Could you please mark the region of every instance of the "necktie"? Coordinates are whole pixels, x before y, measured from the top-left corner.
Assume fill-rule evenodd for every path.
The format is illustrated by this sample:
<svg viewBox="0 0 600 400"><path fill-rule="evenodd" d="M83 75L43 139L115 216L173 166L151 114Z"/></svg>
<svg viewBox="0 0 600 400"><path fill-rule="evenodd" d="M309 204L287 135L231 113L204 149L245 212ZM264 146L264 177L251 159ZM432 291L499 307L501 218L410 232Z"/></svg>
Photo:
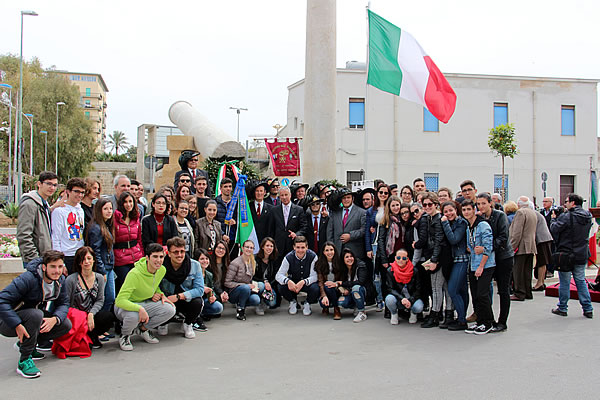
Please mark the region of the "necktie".
<svg viewBox="0 0 600 400"><path fill-rule="evenodd" d="M260 203L257 203L257 216L260 217L261 215L261 208Z"/></svg>
<svg viewBox="0 0 600 400"><path fill-rule="evenodd" d="M192 170L192 180L195 181L196 177L196 175L195 170Z"/></svg>
<svg viewBox="0 0 600 400"><path fill-rule="evenodd" d="M314 251L317 252L318 252L318 230L319 232L318 217L316 216L314 216Z"/></svg>
<svg viewBox="0 0 600 400"><path fill-rule="evenodd" d="M344 229L348 218L349 211L350 210L346 208L345 210L344 208L345 213L344 214L342 224L343 222L343 225Z"/></svg>
<svg viewBox="0 0 600 400"><path fill-rule="evenodd" d="M283 208L284 218L284 222L287 227L289 213L289 209L288 206L284 206Z"/></svg>
<svg viewBox="0 0 600 400"><path fill-rule="evenodd" d="M273 198L275 199L272 199L274 207L275 206L277 205L277 198Z"/></svg>

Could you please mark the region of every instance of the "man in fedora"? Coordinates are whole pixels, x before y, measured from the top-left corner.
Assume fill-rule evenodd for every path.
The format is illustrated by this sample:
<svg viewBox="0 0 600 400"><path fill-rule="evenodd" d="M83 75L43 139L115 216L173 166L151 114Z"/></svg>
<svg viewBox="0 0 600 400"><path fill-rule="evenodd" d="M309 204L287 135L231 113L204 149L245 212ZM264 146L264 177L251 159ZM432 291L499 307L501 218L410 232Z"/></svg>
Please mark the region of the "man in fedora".
<svg viewBox="0 0 600 400"><path fill-rule="evenodd" d="M338 197L330 199L330 205L341 201L342 207L338 209L330 209L330 219L327 229L327 238L334 243L339 253L341 253L343 249L348 248L352 250L356 257L363 259L365 258L365 247L364 238L366 219L366 211L353 203L354 195L348 188L342 188L330 195Z"/></svg>
<svg viewBox="0 0 600 400"><path fill-rule="evenodd" d="M174 179L174 189L177 190L181 174L188 173L191 178L190 192L194 195L196 190L195 185L195 181L197 177L201 175L206 177L207 183L206 195L210 197L212 195L210 182L207 171L198 168L199 162L199 152L192 150L183 150L178 160L181 170L176 172Z"/></svg>

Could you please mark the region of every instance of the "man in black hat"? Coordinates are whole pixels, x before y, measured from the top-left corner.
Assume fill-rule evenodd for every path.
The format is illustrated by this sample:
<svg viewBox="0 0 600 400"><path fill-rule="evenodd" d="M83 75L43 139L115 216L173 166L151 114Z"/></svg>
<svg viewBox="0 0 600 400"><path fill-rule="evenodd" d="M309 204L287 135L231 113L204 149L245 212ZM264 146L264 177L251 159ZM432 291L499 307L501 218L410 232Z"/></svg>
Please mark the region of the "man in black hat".
<svg viewBox="0 0 600 400"><path fill-rule="evenodd" d="M305 215L307 220L306 237L308 241L308 247L318 255L322 247L327 240L327 228L329 217L321 213L321 199L312 194L310 194L299 204L308 208Z"/></svg>
<svg viewBox="0 0 600 400"><path fill-rule="evenodd" d="M365 188L357 193L357 202L356 200L357 205L366 210L370 209L373 206L376 193L374 188Z"/></svg>
<svg viewBox="0 0 600 400"><path fill-rule="evenodd" d="M330 210L330 221L327 228L327 239L335 244L337 249L340 254L344 248L348 248L352 250L356 257L363 259L365 258L365 246L364 239L366 219L366 211L353 204L354 195L348 188L342 188L330 196L338 196L342 204L342 208L338 210Z"/></svg>
<svg viewBox="0 0 600 400"><path fill-rule="evenodd" d="M299 204L299 201L305 198L308 190L309 186L308 184L303 184L294 182L290 186L291 193L294 204Z"/></svg>
<svg viewBox="0 0 600 400"><path fill-rule="evenodd" d="M204 170L198 169L199 159L199 152L192 150L183 150L178 160L181 170L176 173L174 179L174 188L176 192L179 184L179 178L182 173L187 172L191 177L191 185L190 190L192 194L195 194L195 183L196 177L200 175L205 176L207 181L208 185L206 192L206 196L212 196L211 187L210 181L208 177L208 173Z"/></svg>
<svg viewBox="0 0 600 400"><path fill-rule="evenodd" d="M249 204L258 241L260 244L264 238L270 235L269 228L270 230L270 219L273 207L272 205L267 203L264 198L270 188L268 183L264 181L261 181L249 187L249 196L251 200Z"/></svg>
<svg viewBox="0 0 600 400"><path fill-rule="evenodd" d="M273 180L268 181L269 187L269 196L265 198L265 202L273 206L276 206L280 204L280 201L278 197L278 193L280 186L278 178L271 179Z"/></svg>

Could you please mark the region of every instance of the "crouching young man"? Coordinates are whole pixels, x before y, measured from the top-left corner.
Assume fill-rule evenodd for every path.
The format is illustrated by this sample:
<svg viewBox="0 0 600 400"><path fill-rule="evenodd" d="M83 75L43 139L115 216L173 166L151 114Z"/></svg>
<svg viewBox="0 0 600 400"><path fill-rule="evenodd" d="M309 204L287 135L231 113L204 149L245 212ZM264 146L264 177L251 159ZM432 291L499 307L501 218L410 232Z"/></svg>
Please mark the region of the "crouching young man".
<svg viewBox="0 0 600 400"><path fill-rule="evenodd" d="M16 372L26 378L35 378L40 376L41 372L35 365L34 360L41 360L46 356L36 350L36 345L44 343L48 344L50 340L65 335L71 328L71 323L67 318L69 299L63 284L65 279L63 275L64 263L64 256L62 252L52 250L48 250L43 253L43 257L35 259L28 264L25 272L13 280L5 289L0 292L0 334L9 337L18 337L17 347L21 353ZM48 346L43 350L51 350Z"/></svg>
<svg viewBox="0 0 600 400"><path fill-rule="evenodd" d="M165 255L162 246L156 243L150 243L145 250L146 256L137 261L132 269L128 274L115 301L115 313L117 318L122 321L122 331L119 341L120 348L124 351L130 351L134 349L131 343L131 335L135 334L139 335L148 343L155 344L159 342L151 330L170 320L175 314L175 306L160 290L159 285L166 272L166 268L162 265Z"/></svg>
<svg viewBox="0 0 600 400"><path fill-rule="evenodd" d="M301 291L307 293L307 298L303 308L303 314L308 317L312 312L311 305L317 302L320 294L320 290L317 282L318 278L315 268L317 257L316 253L308 249L308 244L307 239L303 236L296 236L294 240L294 250L290 252L284 257L279 270L276 275L276 279L279 284L279 292L283 298L289 301L289 313L293 315L297 313L297 296Z"/></svg>

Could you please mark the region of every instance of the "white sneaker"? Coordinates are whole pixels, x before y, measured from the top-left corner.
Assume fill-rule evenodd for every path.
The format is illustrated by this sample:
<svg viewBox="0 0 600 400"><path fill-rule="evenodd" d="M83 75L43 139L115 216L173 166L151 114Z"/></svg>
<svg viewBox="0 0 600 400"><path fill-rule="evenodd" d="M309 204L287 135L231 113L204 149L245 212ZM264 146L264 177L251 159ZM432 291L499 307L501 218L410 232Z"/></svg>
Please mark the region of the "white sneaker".
<svg viewBox="0 0 600 400"><path fill-rule="evenodd" d="M157 331L158 335L163 336L169 335L168 334L168 324L164 324L166 325L159 326L157 329Z"/></svg>
<svg viewBox="0 0 600 400"><path fill-rule="evenodd" d="M391 316L390 321L391 325L398 325L399 323L399 318L398 313L392 313Z"/></svg>
<svg viewBox="0 0 600 400"><path fill-rule="evenodd" d="M119 339L119 345L122 351L132 351L133 349L133 345L131 344L130 335L121 335Z"/></svg>
<svg viewBox="0 0 600 400"><path fill-rule="evenodd" d="M255 311L256 315L263 316L265 313L264 307L262 303L255 308Z"/></svg>
<svg viewBox="0 0 600 400"><path fill-rule="evenodd" d="M363 311L359 311L353 321L355 323L359 323L365 321L367 318L367 314Z"/></svg>
<svg viewBox="0 0 600 400"><path fill-rule="evenodd" d="M413 324L417 323L417 314L411 312L409 319L409 324Z"/></svg>
<svg viewBox="0 0 600 400"><path fill-rule="evenodd" d="M184 334L185 338L192 339L196 337L192 324L186 324L185 321L182 325L182 327Z"/></svg>
<svg viewBox="0 0 600 400"><path fill-rule="evenodd" d="M291 300L289 306L289 310L288 310L290 315L295 315L297 312L297 301L293 300Z"/></svg>
<svg viewBox="0 0 600 400"><path fill-rule="evenodd" d="M306 316L310 316L312 313L310 302L309 304L307 300L304 304L303 309L303 315Z"/></svg>
<svg viewBox="0 0 600 400"><path fill-rule="evenodd" d="M142 330L138 328L135 333L136 333L142 337L146 342L151 344L155 344L159 343L159 339L149 330L142 331Z"/></svg>

